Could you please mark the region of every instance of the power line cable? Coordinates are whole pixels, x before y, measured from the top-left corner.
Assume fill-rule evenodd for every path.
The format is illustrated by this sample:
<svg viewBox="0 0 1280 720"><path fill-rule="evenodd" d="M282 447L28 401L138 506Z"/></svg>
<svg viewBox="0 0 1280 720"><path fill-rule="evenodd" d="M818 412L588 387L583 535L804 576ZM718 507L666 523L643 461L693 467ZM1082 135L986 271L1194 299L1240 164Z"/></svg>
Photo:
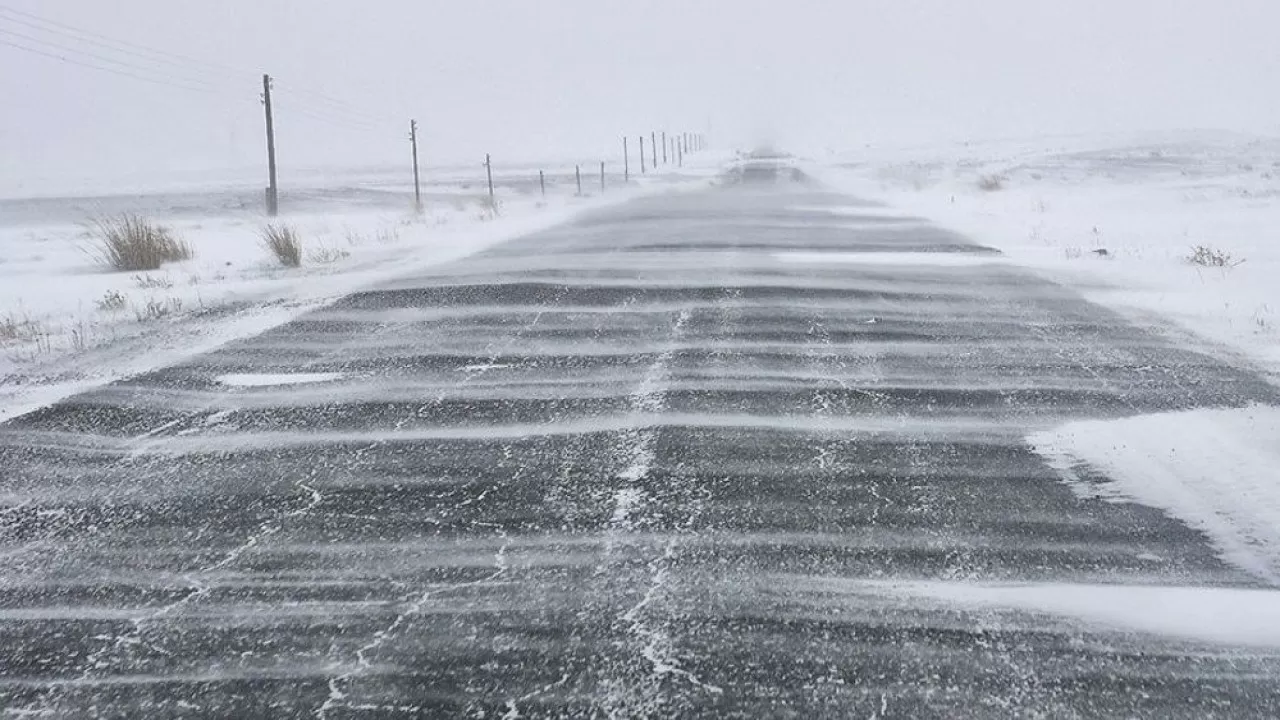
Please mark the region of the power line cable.
<svg viewBox="0 0 1280 720"><path fill-rule="evenodd" d="M147 77L115 68L96 64L53 52L35 48L0 38L0 45L58 60L66 63L109 73L153 84L195 92L212 93L208 88Z"/></svg>
<svg viewBox="0 0 1280 720"><path fill-rule="evenodd" d="M187 56L156 49L83 29L57 21L0 4L0 14L14 16L22 19L17 20L9 18L11 22L20 22L30 26L32 21L55 29L46 32L68 32L86 38L93 38L101 44L106 44L129 48L128 52L154 56L188 64L204 66L221 73L231 73L239 77L247 74L254 75L252 71L221 64L204 61ZM117 48L120 52L126 52Z"/></svg>
<svg viewBox="0 0 1280 720"><path fill-rule="evenodd" d="M144 60L178 66L187 65L202 66L211 70L198 69L194 72L210 74L214 71L224 76L234 76L238 82L243 81L245 76L256 74L252 71L218 63L203 61L184 55L169 52L93 32L0 4L0 20L18 23L30 28L57 35L69 36L79 41L85 41L116 52L137 57ZM364 121L390 122L389 118L370 113L318 90L308 88L300 84L286 83L284 87L286 91L312 98L319 104L328 105L333 112L349 115L352 119ZM212 84L208 79L180 78L185 81L192 81ZM101 59L117 64L128 65L119 61L96 56ZM86 51L73 50L60 46L61 49L92 55ZM27 40L41 41L26 35ZM155 72L154 68L144 68L148 71ZM138 65L129 65L137 69ZM49 44L56 44L45 40Z"/></svg>
<svg viewBox="0 0 1280 720"><path fill-rule="evenodd" d="M33 43L38 47L60 51L82 59L88 58L101 63L106 63L137 72L147 73L155 77L180 84L190 89L197 87L210 92L226 92L229 87L220 87L207 80L174 75L161 70L131 61L122 60L95 52L38 37L17 32L0 27L0 34L15 38L28 44Z"/></svg>

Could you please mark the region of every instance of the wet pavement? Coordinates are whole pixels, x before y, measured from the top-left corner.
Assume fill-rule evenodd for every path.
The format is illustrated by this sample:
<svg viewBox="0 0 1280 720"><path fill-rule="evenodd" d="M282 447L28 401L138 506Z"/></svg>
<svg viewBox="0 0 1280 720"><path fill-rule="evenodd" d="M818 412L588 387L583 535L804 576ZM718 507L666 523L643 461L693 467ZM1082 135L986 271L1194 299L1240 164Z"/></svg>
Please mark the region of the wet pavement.
<svg viewBox="0 0 1280 720"><path fill-rule="evenodd" d="M1278 400L1260 379L1147 332L959 236L758 167L707 190L636 200L384 288L349 296L324 310L183 364L94 391L0 427L0 717L876 717L1280 717L1280 652L1226 647L1098 627L1035 613L969 607L894 591L896 581L1032 582L1259 587L1260 581L1220 561L1204 536L1152 509L1085 496L1065 485L1024 439L1063 421Z"/></svg>

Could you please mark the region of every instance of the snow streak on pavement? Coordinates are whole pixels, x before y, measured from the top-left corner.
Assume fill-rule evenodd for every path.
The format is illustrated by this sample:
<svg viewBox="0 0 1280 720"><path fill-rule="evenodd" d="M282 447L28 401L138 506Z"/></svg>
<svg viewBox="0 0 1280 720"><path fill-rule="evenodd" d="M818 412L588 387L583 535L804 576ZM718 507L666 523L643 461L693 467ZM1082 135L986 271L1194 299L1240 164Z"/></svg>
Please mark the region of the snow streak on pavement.
<svg viewBox="0 0 1280 720"><path fill-rule="evenodd" d="M962 238L873 207L860 222L855 203L759 167L708 192L641 199L340 302L273 330L178 365L73 398L0 426L0 716L191 717L924 717L1275 716L1280 713L1280 648L1248 633L1248 617L1234 616L1228 632L1167 632L1183 606L1220 599L1237 609L1266 607L1270 578L1232 560L1201 532L1156 508L1078 489L1110 466L1064 468L1028 440L1072 425L1196 410L1280 405L1276 392L1258 378L1145 333ZM1142 605L1168 598L1156 620L1143 621ZM1070 458L1113 457L1071 446Z"/></svg>

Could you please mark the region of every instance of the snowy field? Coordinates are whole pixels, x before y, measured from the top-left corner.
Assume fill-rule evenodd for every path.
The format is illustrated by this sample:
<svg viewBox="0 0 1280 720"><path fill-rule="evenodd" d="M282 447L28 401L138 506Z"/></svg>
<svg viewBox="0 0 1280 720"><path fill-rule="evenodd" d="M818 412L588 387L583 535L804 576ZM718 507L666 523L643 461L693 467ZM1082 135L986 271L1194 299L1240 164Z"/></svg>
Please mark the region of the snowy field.
<svg viewBox="0 0 1280 720"><path fill-rule="evenodd" d="M1223 133L1184 133L1142 136L1106 136L906 148L870 148L831 155L812 170L824 180L861 197L881 200L896 213L918 215L999 249L1014 263L1040 270L1050 278L1084 293L1088 299L1119 311L1139 325L1158 327L1187 343L1211 346L1208 351L1220 356L1225 353L1275 379L1280 379L1280 288L1274 280L1280 270L1280 140ZM1199 265L1188 261L1197 245L1222 253L1225 267Z"/></svg>
<svg viewBox="0 0 1280 720"><path fill-rule="evenodd" d="M884 204L883 218L937 223L1001 251L999 255L947 257L948 265L1000 263L1030 268L1182 346L1215 357L1280 384L1280 190L1280 141L1232 134L1199 132L1140 137L1120 136L852 151L830 155L809 169L829 184ZM1149 414L1136 411L1128 418L1074 422L1030 435L1029 443L1080 497L1155 507L1207 536L1223 558L1272 586L1280 581L1280 419L1275 406L1252 405ZM924 582L891 590L970 604L1033 608L1178 635L1196 634L1248 643L1272 643L1269 594L1187 588L1148 589L1149 597L1107 587L950 588ZM869 264L851 254L822 258L829 263ZM1197 247L1219 262L1194 262ZM867 220L867 212L852 206L847 214Z"/></svg>
<svg viewBox="0 0 1280 720"><path fill-rule="evenodd" d="M606 191L601 194L599 173L583 172L583 193L578 195L572 166L556 165L546 175L546 196L540 192L537 167L520 168L494 174L499 211L489 209L483 170L448 168L425 172L423 214L412 213L412 186L405 183L403 171L356 170L338 174L304 173L281 195L281 222L297 227L304 247L301 268L283 268L264 246L259 234L266 223L260 191L245 178L212 176L107 184L84 181L60 192L39 184L22 188L32 196L0 200L0 421L82 390L206 351L235 338L264 331L342 295L414 270L466 256L509 238L561 223L581 211L648 193L702 183L709 170L692 164L680 172L651 173L625 184L621 175L606 175ZM115 217L135 212L171 228L194 248L195 258L148 272L111 272L98 261L98 243L90 229L95 218Z"/></svg>

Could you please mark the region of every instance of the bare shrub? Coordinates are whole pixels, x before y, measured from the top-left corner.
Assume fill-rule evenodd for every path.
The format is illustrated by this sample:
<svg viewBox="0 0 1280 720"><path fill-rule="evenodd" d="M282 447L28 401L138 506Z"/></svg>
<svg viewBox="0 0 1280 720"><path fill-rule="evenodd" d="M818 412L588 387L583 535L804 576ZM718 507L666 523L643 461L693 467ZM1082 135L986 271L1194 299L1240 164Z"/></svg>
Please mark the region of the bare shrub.
<svg viewBox="0 0 1280 720"><path fill-rule="evenodd" d="M346 250L322 246L313 250L307 254L308 261L314 264L330 264L350 257L350 252Z"/></svg>
<svg viewBox="0 0 1280 720"><path fill-rule="evenodd" d="M1186 261L1194 265L1205 267L1228 268L1233 268L1245 262L1243 259L1237 259L1227 252L1203 245L1197 245L1192 248L1191 254L1186 257Z"/></svg>
<svg viewBox="0 0 1280 720"><path fill-rule="evenodd" d="M92 221L88 231L95 244L91 252L101 264L115 271L145 271L158 269L164 263L188 260L194 257L194 251L188 243L176 237L172 230L140 215L126 213L118 216L97 218Z"/></svg>
<svg viewBox="0 0 1280 720"><path fill-rule="evenodd" d="M171 289L174 284L172 279L167 276L155 277L147 275L137 275L133 277L134 285L139 289Z"/></svg>
<svg viewBox="0 0 1280 720"><path fill-rule="evenodd" d="M1004 178L998 175L992 174L979 177L977 184L978 188L985 192L994 192L1004 189Z"/></svg>
<svg viewBox="0 0 1280 720"><path fill-rule="evenodd" d="M51 335L47 327L41 322L34 320L24 313L22 317L17 317L12 312L0 319L0 345L17 344L15 345L34 344L34 349L32 355L47 354L52 351Z"/></svg>
<svg viewBox="0 0 1280 720"><path fill-rule="evenodd" d="M183 304L180 298L171 297L164 301L150 298L144 306L134 308L134 313L138 322L146 322L160 319L181 311Z"/></svg>
<svg viewBox="0 0 1280 720"><path fill-rule="evenodd" d="M19 340L26 337L30 333L31 325L30 320L26 319L18 320L12 314L4 318L0 318L0 342L11 342Z"/></svg>
<svg viewBox="0 0 1280 720"><path fill-rule="evenodd" d="M98 309L105 312L122 310L127 304L127 297L120 292L112 290L105 293L103 297L95 301L95 303Z"/></svg>
<svg viewBox="0 0 1280 720"><path fill-rule="evenodd" d="M280 264L286 267L300 267L302 260L302 243L296 229L292 225L271 223L265 226L260 230L260 236L263 244L274 256Z"/></svg>

